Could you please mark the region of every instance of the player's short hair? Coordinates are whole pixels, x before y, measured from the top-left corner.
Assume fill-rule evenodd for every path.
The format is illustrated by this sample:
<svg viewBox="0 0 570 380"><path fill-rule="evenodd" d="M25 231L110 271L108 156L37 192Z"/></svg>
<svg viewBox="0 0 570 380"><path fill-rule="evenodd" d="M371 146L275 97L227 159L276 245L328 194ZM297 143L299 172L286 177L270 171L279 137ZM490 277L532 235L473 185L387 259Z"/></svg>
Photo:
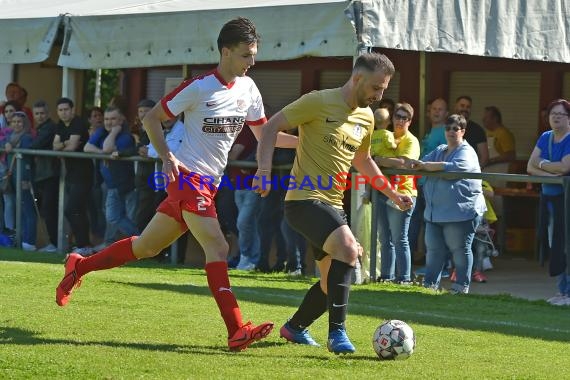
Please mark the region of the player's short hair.
<svg viewBox="0 0 570 380"><path fill-rule="evenodd" d="M90 117L93 112L97 112L103 114L104 112L104 111L101 107L97 106L93 106L87 111Z"/></svg>
<svg viewBox="0 0 570 380"><path fill-rule="evenodd" d="M243 43L248 45L259 42L260 38L253 23L248 18L239 17L228 21L222 28L217 39L218 51L221 53L223 47L231 48Z"/></svg>
<svg viewBox="0 0 570 380"><path fill-rule="evenodd" d="M463 99L467 100L471 105L473 102L471 97L467 95L461 95L457 97L455 102L457 103L461 100Z"/></svg>
<svg viewBox="0 0 570 380"><path fill-rule="evenodd" d="M104 113L118 112L121 116L124 116L123 113L119 107L113 106L108 106L104 111Z"/></svg>
<svg viewBox="0 0 570 380"><path fill-rule="evenodd" d="M47 111L48 109L48 105L46 101L44 100L38 100L33 104L33 108L42 108Z"/></svg>
<svg viewBox="0 0 570 380"><path fill-rule="evenodd" d="M386 55L375 52L371 52L369 53L365 53L361 55L357 58L353 68L353 72L364 70L369 72L373 72L378 70L382 71L384 75L389 76L393 76L395 72L395 68L392 62Z"/></svg>
<svg viewBox="0 0 570 380"><path fill-rule="evenodd" d="M66 97L61 97L63 98L59 98L56 103L56 107L62 104L68 104L70 108L73 108L74 106L74 104L72 100Z"/></svg>
<svg viewBox="0 0 570 380"><path fill-rule="evenodd" d="M464 116L459 114L451 114L446 120L445 125L450 126L456 125L462 129L466 129L467 123L467 122Z"/></svg>

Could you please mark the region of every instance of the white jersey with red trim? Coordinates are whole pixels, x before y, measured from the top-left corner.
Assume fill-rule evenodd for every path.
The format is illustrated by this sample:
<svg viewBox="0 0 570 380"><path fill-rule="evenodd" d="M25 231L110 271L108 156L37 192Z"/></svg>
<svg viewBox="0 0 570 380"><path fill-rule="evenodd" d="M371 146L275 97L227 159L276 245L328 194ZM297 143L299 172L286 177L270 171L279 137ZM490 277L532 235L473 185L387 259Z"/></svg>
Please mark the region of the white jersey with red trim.
<svg viewBox="0 0 570 380"><path fill-rule="evenodd" d="M229 84L224 81L218 72L215 70L201 76L184 81L174 90L162 99L161 103L166 113L172 117L184 112L184 120L185 130L182 142L175 156L192 171L202 175L212 177L215 184L219 183L227 162L228 153L234 141L246 122L250 125L263 125L266 121L261 94L252 79L246 76L237 78Z"/></svg>

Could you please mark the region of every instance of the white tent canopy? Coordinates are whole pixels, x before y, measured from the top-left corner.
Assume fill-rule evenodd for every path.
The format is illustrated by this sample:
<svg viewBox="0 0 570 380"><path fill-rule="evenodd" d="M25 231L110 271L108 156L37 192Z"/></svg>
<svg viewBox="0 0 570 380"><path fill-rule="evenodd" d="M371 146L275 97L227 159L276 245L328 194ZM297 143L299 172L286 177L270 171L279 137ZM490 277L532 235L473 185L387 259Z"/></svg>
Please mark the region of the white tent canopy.
<svg viewBox="0 0 570 380"><path fill-rule="evenodd" d="M284 60L307 56L352 56L355 51L355 35L353 27L343 12L349 2L341 0L263 0L259 1L243 0L210 1L196 0L171 0L139 1L131 0L65 1L26 0L20 1L0 0L0 29L5 39L12 38L14 46L41 44L40 30L35 31L36 25L42 25L61 14L65 14L65 36L59 65L71 68L119 68L185 64L215 63L219 58L216 41L220 28L227 20L240 16L248 17L255 23L262 40L257 59L262 60ZM37 62L48 56L30 58L20 54L9 53L2 43L0 47L0 62L11 63Z"/></svg>
<svg viewBox="0 0 570 380"><path fill-rule="evenodd" d="M56 37L61 20L61 17L57 15L53 17L47 17L36 19L14 19L0 20L0 63L5 63L12 64L42 62L48 58L52 47Z"/></svg>
<svg viewBox="0 0 570 380"><path fill-rule="evenodd" d="M444 1L422 0L372 0L352 1L330 0L235 0L215 1L193 0L50 0L0 0L0 63L26 63L43 61L47 58L62 18L65 25L64 43L58 65L71 68L118 68L186 64L215 63L218 58L216 38L222 24L233 17L244 16L254 21L262 37L258 60L284 60L307 56L353 56L356 51L355 27L363 26L358 34L361 46L435 52L445 52L486 56L562 62L570 62L570 0L454 0Z"/></svg>
<svg viewBox="0 0 570 380"><path fill-rule="evenodd" d="M368 46L431 52L444 52L519 59L561 62L570 62L570 0L448 0L444 1L422 0L362 0L362 44ZM353 21L358 17L351 6L346 10Z"/></svg>
<svg viewBox="0 0 570 380"><path fill-rule="evenodd" d="M351 24L344 14L347 1L328 2L302 1L269 1L270 6L257 5L251 8L241 8L236 5L252 5L250 1L223 1L227 8L222 9L192 10L163 13L148 13L124 15L72 17L66 19L66 36L59 61L60 65L73 68L117 68L165 65L215 63L219 58L216 41L221 27L227 20L240 16L248 17L254 22L261 36L261 44L257 59L263 61L292 59L304 56L352 56L355 52L355 34ZM286 5L277 5L277 3L289 3Z"/></svg>

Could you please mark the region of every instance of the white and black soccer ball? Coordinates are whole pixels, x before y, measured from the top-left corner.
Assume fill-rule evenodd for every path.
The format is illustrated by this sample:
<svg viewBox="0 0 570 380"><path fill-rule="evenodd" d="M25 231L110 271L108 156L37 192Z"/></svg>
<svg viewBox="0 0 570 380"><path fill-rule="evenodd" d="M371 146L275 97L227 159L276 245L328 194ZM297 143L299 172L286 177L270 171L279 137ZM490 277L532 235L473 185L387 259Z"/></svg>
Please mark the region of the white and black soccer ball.
<svg viewBox="0 0 570 380"><path fill-rule="evenodd" d="M408 324L399 320L386 320L374 332L372 340L373 348L380 359L391 360L401 360L409 358L415 350L416 340L414 332Z"/></svg>

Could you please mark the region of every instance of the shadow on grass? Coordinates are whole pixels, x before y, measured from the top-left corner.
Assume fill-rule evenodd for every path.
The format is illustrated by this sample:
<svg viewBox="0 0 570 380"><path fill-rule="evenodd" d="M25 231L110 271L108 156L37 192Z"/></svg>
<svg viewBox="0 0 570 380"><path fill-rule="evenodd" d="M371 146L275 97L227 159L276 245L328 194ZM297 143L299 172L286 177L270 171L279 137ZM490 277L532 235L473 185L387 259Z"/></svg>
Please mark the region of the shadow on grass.
<svg viewBox="0 0 570 380"><path fill-rule="evenodd" d="M287 345L289 343L281 342L276 342L265 341L257 342L246 351L238 352L231 352L227 348L219 346L209 346L187 345L156 343L127 342L107 341L78 341L67 339L57 339L45 338L38 336L34 331L17 328L0 326L0 344L5 345L23 346L46 345L72 345L80 347L101 346L116 348L124 348L145 351L174 353L181 354L202 355L211 357L212 355L223 356L239 355L241 357L253 357L249 350L277 346ZM378 361L375 357L368 355L350 355L350 360L359 360L374 363ZM329 361L335 357L324 355L301 355L306 359L325 361Z"/></svg>
<svg viewBox="0 0 570 380"><path fill-rule="evenodd" d="M236 352L231 352L227 348L219 346L207 346L153 343L129 342L105 341L78 341L67 339L58 339L44 338L39 336L33 331L18 328L6 327L0 326L0 344L5 345L25 346L44 345L71 345L80 347L101 346L116 348L123 348L146 351L210 356L214 355L221 356L229 356L236 355L249 357L253 357L249 350L253 350L263 348L286 345L289 343L281 342L276 342L265 341L257 342L246 351ZM350 360L360 360L370 362L377 362L377 359L368 355L351 355ZM305 359L328 361L332 358L325 355L302 355Z"/></svg>
<svg viewBox="0 0 570 380"><path fill-rule="evenodd" d="M570 329L568 325L568 308L551 306L542 301L530 301L514 298L508 295L490 296L477 295L455 296L448 294L433 294L417 287L404 288L393 285L372 284L363 286L355 286L351 293L349 314L366 316L378 319L378 324L384 319L401 319L411 323L427 324L447 328L454 328L478 331L486 331L518 336L565 342L570 341ZM289 306L294 309L298 307L308 288L316 280L312 278L288 278L282 275L267 275L250 272L236 271L231 273L231 277L258 280L260 286L233 286L238 300L270 305ZM187 294L210 296L210 290L205 286L199 286L137 282L115 282L128 286ZM52 255L37 253L24 253L18 250L4 250L0 251L0 260L32 262L61 263L64 255ZM166 267L150 260L145 260L135 264L145 267L178 270L192 270L179 267ZM292 289L287 285L291 283L306 283L305 289ZM283 284L278 287L263 287L262 284L267 282ZM200 271L193 270L197 275Z"/></svg>
<svg viewBox="0 0 570 380"><path fill-rule="evenodd" d="M509 296L455 295L443 293L427 293L423 288L411 287L401 290L393 285L368 285L361 287L354 287L350 299L349 314L378 318L378 323L385 319L402 319L413 325L414 323L425 324L441 327L490 332L516 336L566 342L570 341L570 330L567 323L568 310L551 306L542 301L533 302L514 298ZM289 306L297 308L306 293L305 289L254 287L233 287L238 300L270 305ZM151 283L115 282L119 284L161 291L166 291L210 297L210 290L204 286ZM309 284L315 280L304 280Z"/></svg>
<svg viewBox="0 0 570 380"><path fill-rule="evenodd" d="M0 344L5 345L21 345L25 346L40 345L64 345L87 346L103 346L117 348L124 348L148 351L156 351L178 353L180 354L205 355L209 356L214 355L234 355L237 353L229 351L226 347L218 346L209 346L187 345L156 343L126 342L110 341L79 341L68 339L55 339L38 336L36 332L18 328L0 326ZM262 341L255 344L251 348L259 348L276 345L275 343ZM246 351L238 353L241 355L248 355Z"/></svg>

